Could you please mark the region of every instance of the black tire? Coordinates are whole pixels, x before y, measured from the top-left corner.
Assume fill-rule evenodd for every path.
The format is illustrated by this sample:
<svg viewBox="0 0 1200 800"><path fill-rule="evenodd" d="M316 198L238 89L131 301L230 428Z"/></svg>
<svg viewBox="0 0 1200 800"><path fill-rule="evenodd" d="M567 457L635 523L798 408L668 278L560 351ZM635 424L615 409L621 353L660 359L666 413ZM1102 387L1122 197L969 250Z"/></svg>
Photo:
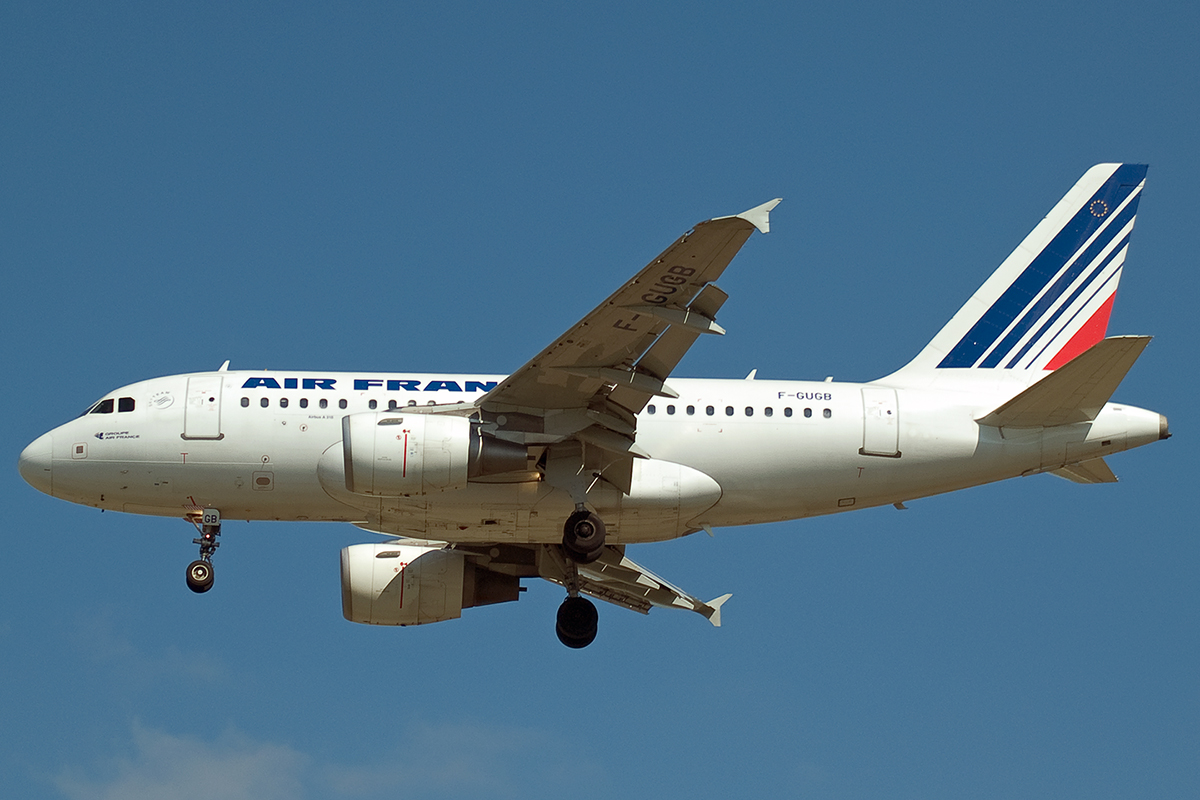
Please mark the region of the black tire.
<svg viewBox="0 0 1200 800"><path fill-rule="evenodd" d="M597 559L603 551L607 529L599 516L586 511L577 511L568 518L564 526L563 546L569 556L578 563L589 563Z"/></svg>
<svg viewBox="0 0 1200 800"><path fill-rule="evenodd" d="M189 564L186 573L186 580L188 588L195 593L203 593L211 589L214 579L214 572L211 564L203 560L197 560Z"/></svg>
<svg viewBox="0 0 1200 800"><path fill-rule="evenodd" d="M585 597L567 597L558 609L556 621L556 633L560 641L569 648L578 649L588 646L595 640L598 628L598 613L594 604Z"/></svg>

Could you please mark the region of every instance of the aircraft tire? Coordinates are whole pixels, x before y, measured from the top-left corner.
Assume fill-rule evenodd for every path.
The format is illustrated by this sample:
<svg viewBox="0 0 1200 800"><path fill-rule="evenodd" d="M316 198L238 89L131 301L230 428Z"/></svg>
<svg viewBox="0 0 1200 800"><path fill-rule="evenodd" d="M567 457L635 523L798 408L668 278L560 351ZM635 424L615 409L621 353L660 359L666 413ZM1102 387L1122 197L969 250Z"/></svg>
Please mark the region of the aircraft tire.
<svg viewBox="0 0 1200 800"><path fill-rule="evenodd" d="M556 633L559 639L565 646L575 649L579 649L590 645L596 637L598 628L598 613L594 604L585 597L567 597L558 609L556 623Z"/></svg>
<svg viewBox="0 0 1200 800"><path fill-rule="evenodd" d="M210 590L214 581L214 572L211 564L203 560L197 560L188 565L186 576L187 588L196 593L203 593Z"/></svg>
<svg viewBox="0 0 1200 800"><path fill-rule="evenodd" d="M606 533L606 528L600 517L588 511L577 511L568 518L564 526L563 546L569 556L578 563L590 563L598 558L603 551Z"/></svg>

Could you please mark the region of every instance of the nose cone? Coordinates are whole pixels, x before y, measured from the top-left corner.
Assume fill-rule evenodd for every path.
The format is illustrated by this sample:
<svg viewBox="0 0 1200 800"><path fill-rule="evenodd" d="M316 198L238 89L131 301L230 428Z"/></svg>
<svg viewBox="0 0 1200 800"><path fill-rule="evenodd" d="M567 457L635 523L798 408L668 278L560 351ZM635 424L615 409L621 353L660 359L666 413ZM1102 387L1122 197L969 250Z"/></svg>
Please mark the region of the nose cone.
<svg viewBox="0 0 1200 800"><path fill-rule="evenodd" d="M19 471L24 480L35 488L44 493L52 496L52 433L45 433L28 445L20 455L19 464Z"/></svg>

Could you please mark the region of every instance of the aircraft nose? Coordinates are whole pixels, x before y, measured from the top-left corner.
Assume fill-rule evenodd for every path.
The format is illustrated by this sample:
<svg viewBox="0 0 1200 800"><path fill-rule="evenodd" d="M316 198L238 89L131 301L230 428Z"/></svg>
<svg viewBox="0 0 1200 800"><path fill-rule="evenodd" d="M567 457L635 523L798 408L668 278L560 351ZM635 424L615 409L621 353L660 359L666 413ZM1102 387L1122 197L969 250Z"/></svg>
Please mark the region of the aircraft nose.
<svg viewBox="0 0 1200 800"><path fill-rule="evenodd" d="M23 479L37 490L52 496L52 433L46 433L36 439L24 449L19 458L19 471Z"/></svg>

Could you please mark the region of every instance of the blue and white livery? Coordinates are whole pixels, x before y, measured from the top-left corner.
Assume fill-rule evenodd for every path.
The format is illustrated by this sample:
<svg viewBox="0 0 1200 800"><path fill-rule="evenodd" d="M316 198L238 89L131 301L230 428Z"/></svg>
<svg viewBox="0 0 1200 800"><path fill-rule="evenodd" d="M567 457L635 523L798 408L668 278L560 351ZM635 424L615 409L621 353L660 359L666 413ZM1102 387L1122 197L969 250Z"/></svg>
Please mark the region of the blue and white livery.
<svg viewBox="0 0 1200 800"><path fill-rule="evenodd" d="M413 625L458 618L464 608L517 600L523 579L541 578L563 585L567 595L556 616L556 635L569 647L585 647L596 637L598 614L589 596L645 613L654 606L690 609L719 626L725 595L704 602L627 558L628 546L732 526L801 518L890 504L1043 471L1080 483L1115 482L1107 456L1168 437L1167 420L1157 413L1110 400L1150 337L1105 336L1147 169L1142 165L1100 164L1089 170L917 356L894 374L866 383L670 378L683 353L702 335L723 335L715 316L728 297L715 283L753 231L767 232L776 199L744 213L701 222L512 375L253 371L218 370L151 379L109 392L79 417L37 438L19 457L24 480L49 495L96 508L185 519L195 526L199 557L187 567L187 584L197 593L210 590L222 520L345 521L377 536L374 542L345 548L340 556L345 618L368 624Z"/></svg>

